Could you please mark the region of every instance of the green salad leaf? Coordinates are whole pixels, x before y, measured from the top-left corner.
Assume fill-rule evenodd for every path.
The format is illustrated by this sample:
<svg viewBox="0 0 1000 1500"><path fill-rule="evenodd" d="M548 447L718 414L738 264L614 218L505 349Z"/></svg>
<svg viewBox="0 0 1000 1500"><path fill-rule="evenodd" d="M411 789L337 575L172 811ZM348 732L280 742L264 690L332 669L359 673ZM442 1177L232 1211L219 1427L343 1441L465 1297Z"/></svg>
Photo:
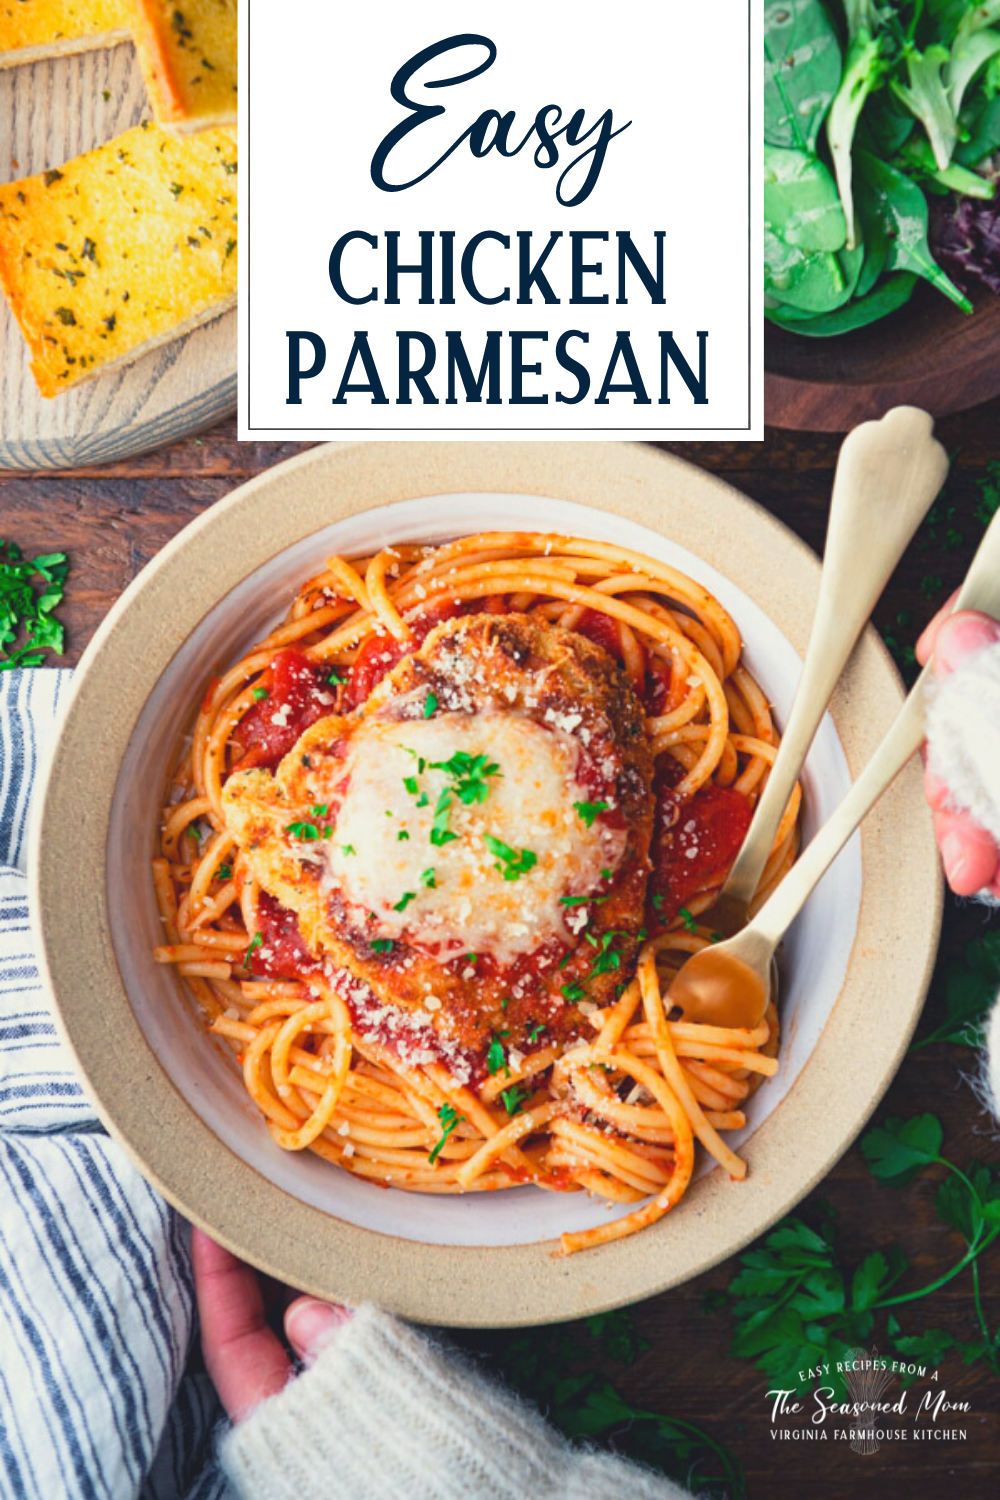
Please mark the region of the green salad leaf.
<svg viewBox="0 0 1000 1500"><path fill-rule="evenodd" d="M1000 0L796 0L765 7L765 313L770 320L800 334L827 338L866 326L904 306L922 279L968 314L973 305L940 264L932 245L959 210L946 208L931 221L928 199L950 195L992 201L998 192L1000 143Z"/></svg>

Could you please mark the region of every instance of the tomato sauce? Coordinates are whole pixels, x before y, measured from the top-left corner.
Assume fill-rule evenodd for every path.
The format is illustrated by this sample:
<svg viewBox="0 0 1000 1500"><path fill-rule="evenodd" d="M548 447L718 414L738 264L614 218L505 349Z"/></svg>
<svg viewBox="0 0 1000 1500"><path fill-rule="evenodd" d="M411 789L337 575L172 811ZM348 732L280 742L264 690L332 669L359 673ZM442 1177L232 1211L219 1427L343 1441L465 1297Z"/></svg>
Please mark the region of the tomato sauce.
<svg viewBox="0 0 1000 1500"><path fill-rule="evenodd" d="M317 970L319 965L309 952L302 937L296 914L283 906L270 894L261 892L257 908L258 930L262 942L249 950L249 963L238 971L241 978L294 980Z"/></svg>
<svg viewBox="0 0 1000 1500"><path fill-rule="evenodd" d="M709 784L684 801L678 800L674 787L684 773L670 757L660 757L654 784L656 811L651 857L654 863L649 892L660 899L651 911L652 926L668 926L687 902L699 892L722 884L749 829L752 812L748 799L730 788Z"/></svg>
<svg viewBox="0 0 1000 1500"><path fill-rule="evenodd" d="M658 717L677 706L682 694L678 692L670 662L648 651L641 640L636 640L642 661L642 681L638 694L647 714ZM615 620L599 611L587 608L573 630L605 649L617 662L623 662L618 629Z"/></svg>
<svg viewBox="0 0 1000 1500"><path fill-rule="evenodd" d="M329 680L330 668L312 663L299 649L287 648L277 652L261 683L269 695L252 707L237 726L233 737L244 751L237 765L241 770L260 767L273 770L294 745L305 730L322 718L340 711L338 700L342 695Z"/></svg>
<svg viewBox="0 0 1000 1500"><path fill-rule="evenodd" d="M352 710L364 703L378 684L405 656L415 651L434 627L449 619L473 613L503 614L508 608L504 595L496 595L457 603L448 598L427 606L407 621L413 636L407 643L385 635L373 635L362 646L351 669L346 689L345 707Z"/></svg>

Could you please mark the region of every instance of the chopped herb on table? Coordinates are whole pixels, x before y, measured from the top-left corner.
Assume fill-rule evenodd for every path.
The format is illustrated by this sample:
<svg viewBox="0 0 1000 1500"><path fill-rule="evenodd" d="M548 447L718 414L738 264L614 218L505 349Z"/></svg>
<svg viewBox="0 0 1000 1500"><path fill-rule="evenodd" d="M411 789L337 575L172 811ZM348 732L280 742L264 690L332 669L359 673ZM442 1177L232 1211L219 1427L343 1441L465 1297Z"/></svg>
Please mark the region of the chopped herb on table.
<svg viewBox="0 0 1000 1500"><path fill-rule="evenodd" d="M42 665L47 651L61 655L64 648L64 628L53 613L64 597L64 586L69 567L68 556L62 552L41 555L27 560L16 543L0 540L0 671Z"/></svg>

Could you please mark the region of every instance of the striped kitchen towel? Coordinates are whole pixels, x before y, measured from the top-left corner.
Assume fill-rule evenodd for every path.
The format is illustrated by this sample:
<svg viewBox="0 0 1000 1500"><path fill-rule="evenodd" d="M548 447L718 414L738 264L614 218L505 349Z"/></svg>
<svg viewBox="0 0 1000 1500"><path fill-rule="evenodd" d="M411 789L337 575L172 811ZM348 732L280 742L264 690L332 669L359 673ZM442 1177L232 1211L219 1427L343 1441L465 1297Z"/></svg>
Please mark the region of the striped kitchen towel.
<svg viewBox="0 0 1000 1500"><path fill-rule="evenodd" d="M120 1500L139 1495L154 1500L220 1500L227 1490L210 1454L221 1411L207 1376L192 1369L194 1306L187 1227L138 1173L122 1149L105 1134L77 1082L70 1059L56 1034L38 977L28 916L25 858L32 789L72 675L64 670L0 671L0 1496L52 1500Z"/></svg>

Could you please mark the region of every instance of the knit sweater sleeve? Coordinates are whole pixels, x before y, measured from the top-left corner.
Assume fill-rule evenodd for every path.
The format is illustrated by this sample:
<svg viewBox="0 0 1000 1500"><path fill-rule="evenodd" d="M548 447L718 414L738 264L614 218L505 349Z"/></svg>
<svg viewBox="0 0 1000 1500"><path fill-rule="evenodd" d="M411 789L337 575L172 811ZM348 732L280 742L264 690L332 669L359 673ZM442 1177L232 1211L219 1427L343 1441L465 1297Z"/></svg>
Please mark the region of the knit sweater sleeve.
<svg viewBox="0 0 1000 1500"><path fill-rule="evenodd" d="M459 1354L441 1348L428 1337L369 1305L358 1310L312 1367L256 1409L224 1438L219 1454L229 1482L241 1500L336 1500L363 1496L369 1500L545 1500L687 1500L689 1493L666 1479L614 1455L571 1446L520 1400L484 1377Z"/></svg>

